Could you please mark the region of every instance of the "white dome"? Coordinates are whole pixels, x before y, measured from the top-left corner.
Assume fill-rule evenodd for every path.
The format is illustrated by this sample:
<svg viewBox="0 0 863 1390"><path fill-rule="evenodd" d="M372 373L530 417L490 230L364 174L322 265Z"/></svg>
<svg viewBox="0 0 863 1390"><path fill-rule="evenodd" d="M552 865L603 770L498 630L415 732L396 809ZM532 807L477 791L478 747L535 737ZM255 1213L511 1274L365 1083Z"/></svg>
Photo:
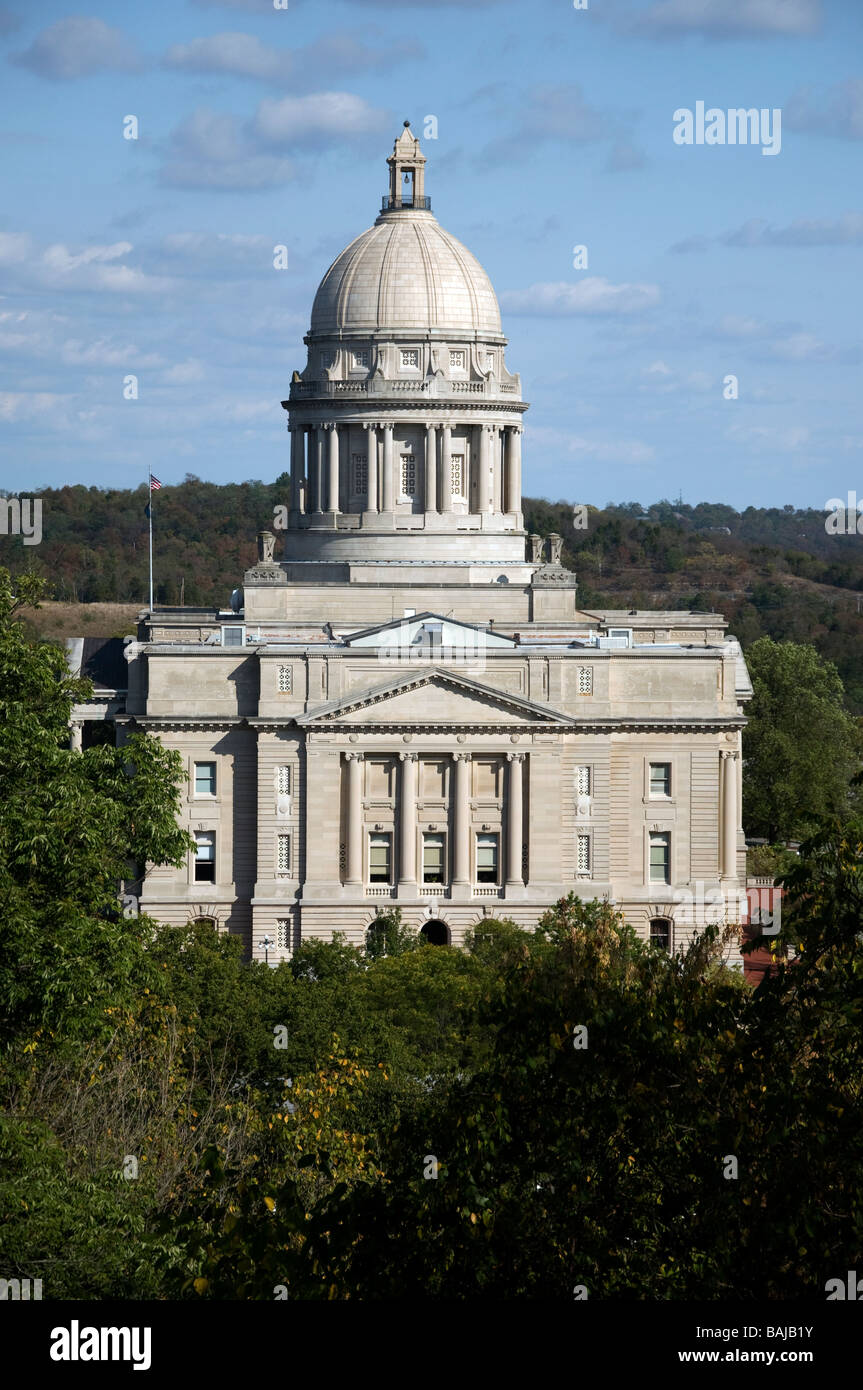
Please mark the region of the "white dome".
<svg viewBox="0 0 863 1390"><path fill-rule="evenodd" d="M417 332L450 338L493 339L502 337L500 311L489 277L469 250L440 226L430 211L394 210L382 214L374 225L353 241L333 263L320 284L312 308L311 333L317 335L391 333L395 336Z"/></svg>

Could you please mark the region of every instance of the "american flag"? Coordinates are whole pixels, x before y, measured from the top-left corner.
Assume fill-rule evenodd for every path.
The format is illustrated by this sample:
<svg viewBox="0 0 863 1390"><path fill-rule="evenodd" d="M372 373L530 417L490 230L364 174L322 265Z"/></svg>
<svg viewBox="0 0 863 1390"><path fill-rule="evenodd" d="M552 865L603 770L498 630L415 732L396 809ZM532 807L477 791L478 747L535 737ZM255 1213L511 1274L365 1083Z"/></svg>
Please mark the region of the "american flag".
<svg viewBox="0 0 863 1390"><path fill-rule="evenodd" d="M154 476L155 475L150 474L150 491L157 490L161 488L162 484L159 479Z"/></svg>

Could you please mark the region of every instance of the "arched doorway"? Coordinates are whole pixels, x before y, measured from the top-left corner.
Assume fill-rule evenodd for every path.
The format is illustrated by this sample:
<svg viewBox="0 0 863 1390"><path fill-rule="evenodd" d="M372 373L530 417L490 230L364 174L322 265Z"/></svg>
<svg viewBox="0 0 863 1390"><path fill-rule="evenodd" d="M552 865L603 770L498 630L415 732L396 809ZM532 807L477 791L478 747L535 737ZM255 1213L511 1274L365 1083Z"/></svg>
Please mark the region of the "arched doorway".
<svg viewBox="0 0 863 1390"><path fill-rule="evenodd" d="M445 923L437 919L433 919L424 924L420 933L431 945L449 945L451 940L450 930Z"/></svg>

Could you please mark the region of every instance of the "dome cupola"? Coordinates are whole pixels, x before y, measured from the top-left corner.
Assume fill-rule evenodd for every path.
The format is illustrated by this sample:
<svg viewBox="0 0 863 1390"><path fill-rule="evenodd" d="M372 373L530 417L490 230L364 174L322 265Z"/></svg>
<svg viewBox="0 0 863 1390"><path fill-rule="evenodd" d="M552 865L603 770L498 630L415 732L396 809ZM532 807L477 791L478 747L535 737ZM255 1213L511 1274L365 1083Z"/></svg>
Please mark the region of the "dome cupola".
<svg viewBox="0 0 863 1390"><path fill-rule="evenodd" d="M525 559L521 509L521 417L525 409L518 376L507 371L499 306L489 278L473 254L438 223L425 190L425 157L407 121L388 158L389 188L374 224L348 245L325 273L314 299L304 370L294 373L287 408L292 436L292 487L286 557L447 562L461 553L462 560Z"/></svg>

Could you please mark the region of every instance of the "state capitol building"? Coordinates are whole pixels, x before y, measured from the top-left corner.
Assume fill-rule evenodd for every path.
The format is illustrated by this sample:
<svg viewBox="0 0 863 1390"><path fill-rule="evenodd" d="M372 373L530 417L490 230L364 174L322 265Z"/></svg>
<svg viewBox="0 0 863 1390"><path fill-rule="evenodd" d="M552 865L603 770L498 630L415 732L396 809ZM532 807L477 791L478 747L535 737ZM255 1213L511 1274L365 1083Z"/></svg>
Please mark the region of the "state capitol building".
<svg viewBox="0 0 863 1390"><path fill-rule="evenodd" d="M197 845L182 868L149 867L141 892L141 910L171 924L202 918L242 938L254 958L285 959L303 939L341 933L358 945L379 911L400 907L404 924L436 943L457 943L486 917L506 917L527 928L567 893L613 901L640 935L677 950L692 935L679 906L686 893L738 894L746 880L741 819L741 733L750 687L738 642L726 638L723 617L704 613L584 611L578 605L576 575L560 564L561 537L526 536L522 512L523 401L520 376L510 369L495 290L474 255L438 224L425 189L425 157L407 125L389 157L389 188L373 226L354 239L325 273L313 302L305 365L294 373L284 406L290 434L290 493L258 536L259 556L228 609L160 609L142 614L136 641L127 644L128 690L116 691L111 713L118 725L147 731L180 752L188 775L181 818ZM98 717L98 699L78 716Z"/></svg>

